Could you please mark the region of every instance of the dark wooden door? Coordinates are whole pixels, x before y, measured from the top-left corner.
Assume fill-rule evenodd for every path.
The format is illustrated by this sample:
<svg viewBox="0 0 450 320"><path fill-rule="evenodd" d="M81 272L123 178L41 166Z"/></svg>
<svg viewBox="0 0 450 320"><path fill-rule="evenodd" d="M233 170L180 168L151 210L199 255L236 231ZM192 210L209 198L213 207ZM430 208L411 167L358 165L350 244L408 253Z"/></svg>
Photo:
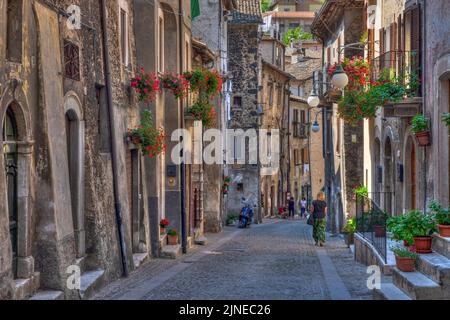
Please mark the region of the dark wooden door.
<svg viewBox="0 0 450 320"><path fill-rule="evenodd" d="M411 188L410 190L411 194L411 201L410 208L415 210L416 206L416 152L414 144L412 142L411 151L411 160L410 158L411 168L410 174Z"/></svg>

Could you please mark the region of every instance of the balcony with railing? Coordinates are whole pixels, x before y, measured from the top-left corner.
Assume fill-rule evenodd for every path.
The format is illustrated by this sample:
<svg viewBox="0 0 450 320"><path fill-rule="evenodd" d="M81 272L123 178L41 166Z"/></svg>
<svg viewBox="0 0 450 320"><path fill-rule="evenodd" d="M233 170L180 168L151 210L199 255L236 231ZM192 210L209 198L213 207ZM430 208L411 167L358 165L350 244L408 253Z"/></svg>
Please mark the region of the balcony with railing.
<svg viewBox="0 0 450 320"><path fill-rule="evenodd" d="M371 80L376 81L383 79L395 79L397 83L405 88L405 94L402 100L393 102L388 100L383 109L385 117L410 117L415 115L420 112L422 104L421 94L422 90L420 81L421 77L420 56L418 52L414 51L388 51L371 61Z"/></svg>

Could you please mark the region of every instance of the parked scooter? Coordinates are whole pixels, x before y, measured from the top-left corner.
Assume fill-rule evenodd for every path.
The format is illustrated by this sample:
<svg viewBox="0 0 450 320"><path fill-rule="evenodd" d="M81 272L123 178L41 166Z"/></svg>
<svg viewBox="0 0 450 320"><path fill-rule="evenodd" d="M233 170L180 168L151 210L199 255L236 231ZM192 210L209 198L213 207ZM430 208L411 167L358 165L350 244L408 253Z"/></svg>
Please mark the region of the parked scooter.
<svg viewBox="0 0 450 320"><path fill-rule="evenodd" d="M245 198L242 198L241 202L243 205L239 218L239 228L248 228L251 224L254 215L253 204Z"/></svg>

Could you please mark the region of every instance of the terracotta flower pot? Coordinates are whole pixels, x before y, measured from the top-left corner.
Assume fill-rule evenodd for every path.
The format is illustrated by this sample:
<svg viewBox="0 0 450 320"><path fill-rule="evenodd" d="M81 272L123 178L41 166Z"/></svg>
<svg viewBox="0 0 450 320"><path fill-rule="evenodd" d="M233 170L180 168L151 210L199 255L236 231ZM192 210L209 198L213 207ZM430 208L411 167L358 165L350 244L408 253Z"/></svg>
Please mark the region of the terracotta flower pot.
<svg viewBox="0 0 450 320"><path fill-rule="evenodd" d="M174 236L168 235L168 245L177 245L178 243L178 236Z"/></svg>
<svg viewBox="0 0 450 320"><path fill-rule="evenodd" d="M142 142L141 138L138 136L132 136L131 141L132 139L133 144L138 145L140 145Z"/></svg>
<svg viewBox="0 0 450 320"><path fill-rule="evenodd" d="M379 238L386 237L386 230L384 226L376 225L374 225L374 227L375 237Z"/></svg>
<svg viewBox="0 0 450 320"><path fill-rule="evenodd" d="M160 234L162 235L166 233L166 229L164 227L160 227Z"/></svg>
<svg viewBox="0 0 450 320"><path fill-rule="evenodd" d="M440 236L445 237L450 237L450 225L438 225L439 231Z"/></svg>
<svg viewBox="0 0 450 320"><path fill-rule="evenodd" d="M409 241L403 240L403 243L404 247L409 247L410 246L408 242Z"/></svg>
<svg viewBox="0 0 450 320"><path fill-rule="evenodd" d="M398 269L404 272L414 272L415 268L415 258L401 257L396 256L396 265Z"/></svg>
<svg viewBox="0 0 450 320"><path fill-rule="evenodd" d="M430 237L414 237L414 244L416 248L416 252L422 254L432 253L432 248L431 250L432 244L432 238Z"/></svg>
<svg viewBox="0 0 450 320"><path fill-rule="evenodd" d="M429 146L430 144L430 133L429 131L425 131L425 132L416 133L416 137L418 140L420 146Z"/></svg>

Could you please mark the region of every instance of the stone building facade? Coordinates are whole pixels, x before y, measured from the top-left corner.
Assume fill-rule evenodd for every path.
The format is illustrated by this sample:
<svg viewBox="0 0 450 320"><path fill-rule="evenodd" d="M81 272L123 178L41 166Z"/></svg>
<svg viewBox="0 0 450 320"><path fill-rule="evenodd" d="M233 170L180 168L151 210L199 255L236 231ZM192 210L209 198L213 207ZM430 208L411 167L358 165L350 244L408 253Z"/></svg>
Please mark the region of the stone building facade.
<svg viewBox="0 0 450 320"><path fill-rule="evenodd" d="M258 49L261 41L261 36L259 32L259 27L262 22L260 2L255 0L238 0L236 9L232 11L231 19L228 26L229 58L229 69L231 80L231 88L232 92L230 109L228 110L227 128L235 130L241 129L245 131L250 130L257 130L259 125L258 105L260 92L260 81L262 60ZM244 142L245 153L241 153L243 140L237 137L227 143L227 149L231 145L234 154L235 164L228 164L228 174L231 179L227 201L227 213L239 213L242 207L241 200L243 196L255 204L259 203L259 168L257 163L249 164L247 160L245 164L238 164L239 160L249 157L249 144Z"/></svg>
<svg viewBox="0 0 450 320"><path fill-rule="evenodd" d="M0 111L3 129L0 171L0 234L2 245L0 249L0 297L19 299L37 294L49 298L87 298L95 287L112 280L135 268L134 260L145 259L150 248L150 235L147 204L140 199L145 198L148 190L141 174L146 167L139 151L130 146L125 138L127 128L136 126L139 120L139 110L128 85L136 65L133 31L133 1L4 1L0 2ZM82 290L70 290L66 284L71 266L80 268ZM62 15L71 4L80 7L81 24ZM115 74L114 81L109 81L107 73Z"/></svg>
<svg viewBox="0 0 450 320"><path fill-rule="evenodd" d="M328 67L346 57L350 58L356 55L364 55L364 50L351 45L360 41L364 31L363 1L353 0L341 0L339 1L325 1L312 25L312 33L322 41L324 48L323 71L315 74L315 80L318 85L322 100L321 106L324 107L324 113L325 169L325 190L330 211L329 228L332 232L339 232L344 225L347 216L355 214L356 205L353 196L353 190L364 183L363 178L364 174L363 167L364 142L363 125L352 126L343 122L337 115L337 105L334 101L332 93L333 89L325 84L331 80L327 76Z"/></svg>
<svg viewBox="0 0 450 320"><path fill-rule="evenodd" d="M228 0L215 1L217 2L205 1L200 1L200 5L201 17L194 19L192 28L193 36L204 42L215 55L215 59L211 62L216 69L219 70L224 80L224 86L221 95L217 97L214 101L216 107L217 121L218 127L223 133L227 126L227 111L230 107L230 91L231 81L228 74L228 24L230 20L229 15L232 10L236 9L236 1ZM204 202L204 219L205 231L210 232L217 232L221 231L226 219L225 210L225 201L222 188L224 172L227 168L222 164L204 165L205 190L208 190L208 194L207 201ZM226 134L221 142L226 146Z"/></svg>

